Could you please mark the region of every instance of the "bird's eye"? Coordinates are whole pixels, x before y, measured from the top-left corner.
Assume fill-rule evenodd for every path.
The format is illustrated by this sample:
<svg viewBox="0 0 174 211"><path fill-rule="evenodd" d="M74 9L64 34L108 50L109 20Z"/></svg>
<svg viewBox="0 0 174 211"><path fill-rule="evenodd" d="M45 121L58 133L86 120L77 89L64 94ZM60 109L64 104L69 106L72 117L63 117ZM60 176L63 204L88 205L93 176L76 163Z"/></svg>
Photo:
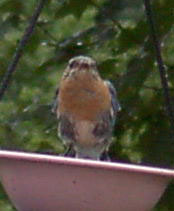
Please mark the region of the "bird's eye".
<svg viewBox="0 0 174 211"><path fill-rule="evenodd" d="M75 61L71 62L69 65L70 69L75 68L78 66L78 63Z"/></svg>

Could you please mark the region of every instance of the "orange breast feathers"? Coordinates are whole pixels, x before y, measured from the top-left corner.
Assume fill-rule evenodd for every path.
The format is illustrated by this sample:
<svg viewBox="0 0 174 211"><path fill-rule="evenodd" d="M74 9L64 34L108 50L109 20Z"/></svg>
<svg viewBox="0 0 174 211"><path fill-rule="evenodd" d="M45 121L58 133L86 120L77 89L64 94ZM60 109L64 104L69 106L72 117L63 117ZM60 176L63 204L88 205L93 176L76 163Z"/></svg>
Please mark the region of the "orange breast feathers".
<svg viewBox="0 0 174 211"><path fill-rule="evenodd" d="M100 116L100 114L111 109L111 98L108 87L100 77L99 78L95 78L92 74L88 73L81 73L83 74L76 75L76 77L68 77L61 81L60 85L59 94L59 103L58 112L61 114L69 114L74 118L78 120L83 120L96 121Z"/></svg>

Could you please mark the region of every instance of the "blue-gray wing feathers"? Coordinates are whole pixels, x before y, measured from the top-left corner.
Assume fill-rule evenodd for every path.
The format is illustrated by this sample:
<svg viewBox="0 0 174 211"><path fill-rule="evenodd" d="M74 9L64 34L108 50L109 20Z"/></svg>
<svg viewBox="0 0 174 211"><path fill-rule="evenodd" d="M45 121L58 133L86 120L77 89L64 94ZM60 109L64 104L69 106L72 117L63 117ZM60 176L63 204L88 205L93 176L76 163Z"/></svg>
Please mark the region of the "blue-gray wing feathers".
<svg viewBox="0 0 174 211"><path fill-rule="evenodd" d="M53 113L57 113L58 105L58 98L59 92L59 88L57 88L54 99L52 105L52 111ZM58 119L58 114L57 117Z"/></svg>
<svg viewBox="0 0 174 211"><path fill-rule="evenodd" d="M118 113L121 109L121 108L120 104L117 98L117 95L116 90L110 81L105 81L105 84L108 86L111 97L111 106L112 104L111 112L111 116L113 120L113 125L115 122L116 117L117 111Z"/></svg>

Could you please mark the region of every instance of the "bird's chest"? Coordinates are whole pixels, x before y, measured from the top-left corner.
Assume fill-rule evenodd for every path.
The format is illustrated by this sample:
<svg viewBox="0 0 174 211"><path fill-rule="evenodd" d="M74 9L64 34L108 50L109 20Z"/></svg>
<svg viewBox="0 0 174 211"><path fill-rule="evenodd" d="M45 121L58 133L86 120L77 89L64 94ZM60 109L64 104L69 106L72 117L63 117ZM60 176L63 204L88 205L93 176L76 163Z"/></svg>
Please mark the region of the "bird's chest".
<svg viewBox="0 0 174 211"><path fill-rule="evenodd" d="M73 117L77 119L84 120L96 120L100 114L100 113L105 111L109 109L111 104L111 101L109 91L107 87L101 79L97 79L87 74L81 74L80 76L67 80L65 80L61 83L59 95L59 112L62 113L67 113L69 114Z"/></svg>

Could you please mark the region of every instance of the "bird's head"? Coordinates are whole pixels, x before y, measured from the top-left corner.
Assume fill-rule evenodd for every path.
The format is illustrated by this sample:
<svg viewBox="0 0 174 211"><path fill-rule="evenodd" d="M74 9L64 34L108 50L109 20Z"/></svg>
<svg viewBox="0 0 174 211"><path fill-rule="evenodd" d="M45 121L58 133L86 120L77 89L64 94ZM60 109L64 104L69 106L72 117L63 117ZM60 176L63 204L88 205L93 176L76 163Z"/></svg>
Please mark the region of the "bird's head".
<svg viewBox="0 0 174 211"><path fill-rule="evenodd" d="M94 74L94 75L97 74L97 66L96 61L89 57L85 56L78 56L76 57L75 57L69 60L69 62L64 74L64 76L65 78L76 74L81 73L88 72Z"/></svg>

